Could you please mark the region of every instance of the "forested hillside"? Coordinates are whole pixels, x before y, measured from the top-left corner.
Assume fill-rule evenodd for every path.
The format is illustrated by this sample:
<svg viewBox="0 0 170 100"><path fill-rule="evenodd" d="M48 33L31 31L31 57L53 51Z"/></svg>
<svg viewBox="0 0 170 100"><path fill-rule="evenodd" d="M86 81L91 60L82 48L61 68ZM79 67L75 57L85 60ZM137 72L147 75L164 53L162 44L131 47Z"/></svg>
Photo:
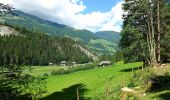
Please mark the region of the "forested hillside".
<svg viewBox="0 0 170 100"><path fill-rule="evenodd" d="M81 49L83 48L89 52L91 52L89 50L84 47L79 43L68 38L63 38L52 36L47 35L43 33L34 31L29 31L24 28L22 28L7 26L1 25L0 44L0 65L15 64L37 65L48 65L48 63L60 64L58 63L61 61L73 61L79 63L86 63L90 61L95 60L94 58L94 54L93 56L89 55L82 50Z"/></svg>
<svg viewBox="0 0 170 100"><path fill-rule="evenodd" d="M23 12L19 11L15 10L17 11L14 11L15 16L7 16L2 18L1 21L9 24L13 26L16 26L23 27L29 30L36 30L45 33L49 35L53 35L57 36L66 37L73 39L82 43L86 45L85 46L94 52L99 55L107 53L108 54L112 54L116 51L118 46L118 40L119 42L120 38L118 38L114 41L113 39L111 43L107 38L103 38L102 36L95 34L92 32L87 30L83 30L75 29L71 27L64 25L56 23L46 20L41 19L35 16L27 14ZM120 37L120 34L114 32L115 39L116 37ZM104 41L104 43L103 43L99 41Z"/></svg>

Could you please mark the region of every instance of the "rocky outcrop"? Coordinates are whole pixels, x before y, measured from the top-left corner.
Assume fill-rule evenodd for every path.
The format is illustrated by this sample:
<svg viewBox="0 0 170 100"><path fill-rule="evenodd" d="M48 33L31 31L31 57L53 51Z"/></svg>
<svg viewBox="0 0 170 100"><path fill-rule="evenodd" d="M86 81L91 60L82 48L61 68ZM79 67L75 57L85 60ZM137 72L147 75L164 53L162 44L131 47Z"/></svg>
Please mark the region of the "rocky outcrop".
<svg viewBox="0 0 170 100"><path fill-rule="evenodd" d="M0 26L0 34L1 36L8 35L17 35L18 33L18 32L14 30L14 29L7 26L1 25Z"/></svg>
<svg viewBox="0 0 170 100"><path fill-rule="evenodd" d="M88 56L88 57L93 59L93 61L98 61L99 59L99 58L87 49L78 44L77 44L73 46L77 47Z"/></svg>

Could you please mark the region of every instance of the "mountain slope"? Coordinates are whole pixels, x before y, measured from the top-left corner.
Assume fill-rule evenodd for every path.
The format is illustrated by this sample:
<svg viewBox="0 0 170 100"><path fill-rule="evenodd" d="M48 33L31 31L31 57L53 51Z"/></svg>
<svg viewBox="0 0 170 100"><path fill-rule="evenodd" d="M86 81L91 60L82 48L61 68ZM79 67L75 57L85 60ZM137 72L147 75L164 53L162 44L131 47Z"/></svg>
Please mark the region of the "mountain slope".
<svg viewBox="0 0 170 100"><path fill-rule="evenodd" d="M113 31L98 31L100 32L96 32L95 35L100 38L102 39L92 40L90 41L89 44L91 49L97 52L101 52L102 55L102 53L105 54L111 54L115 52L116 52L117 48L118 50L118 45L119 41L121 38L121 37L120 33Z"/></svg>
<svg viewBox="0 0 170 100"><path fill-rule="evenodd" d="M37 30L41 32L43 32L51 35L64 36L75 38L76 37L77 39L82 41L86 43L91 39L95 39L99 38L95 36L91 31L85 30L80 30L72 28L68 26L56 23L46 20L41 19L35 16L27 14L23 12L19 11L14 11L14 13L18 16L14 17L9 17L5 19L7 19L6 22L7 23L11 25L13 25L28 28L26 29L30 29L33 30L31 29Z"/></svg>
<svg viewBox="0 0 170 100"><path fill-rule="evenodd" d="M1 29L0 36L0 66L6 64L17 64L36 65L48 65L48 63L52 63L57 64L62 61L67 61L81 63L85 63L89 62L93 60L98 60L98 57L96 56L92 53L85 47L78 42L71 40L73 39L65 38L61 38L54 36L47 35L43 33L29 31L27 30L15 27L0 25Z"/></svg>
<svg viewBox="0 0 170 100"><path fill-rule="evenodd" d="M15 11L14 13L18 16L6 17L0 20L1 22L5 22L13 26L23 27L29 30L34 30L45 33L51 35L59 36L62 37L66 37L71 38L76 41L80 41L81 43L85 44L86 47L90 49L94 52L99 55L104 54L111 54L117 50L117 39L116 42L112 41L107 40L109 39L104 38L101 36L97 35L90 31L86 30L81 30L75 29L71 27L64 25L56 23L46 20L41 19L35 16L28 14L25 13L20 11ZM105 42L102 42L103 41Z"/></svg>

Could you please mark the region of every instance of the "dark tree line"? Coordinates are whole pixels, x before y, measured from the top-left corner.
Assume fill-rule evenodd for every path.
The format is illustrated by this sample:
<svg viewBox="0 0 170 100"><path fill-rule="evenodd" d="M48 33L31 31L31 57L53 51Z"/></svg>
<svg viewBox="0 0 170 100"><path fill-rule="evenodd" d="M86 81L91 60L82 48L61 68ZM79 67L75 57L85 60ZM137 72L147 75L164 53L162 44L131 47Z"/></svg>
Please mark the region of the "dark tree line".
<svg viewBox="0 0 170 100"><path fill-rule="evenodd" d="M13 28L20 33L17 34L1 36L0 37L0 65L16 64L22 65L20 64L29 65L48 65L48 63L52 63L57 64L62 61L64 60L67 61L74 61L78 63L86 63L92 60L77 47L74 45L78 44L81 45L79 43L67 38L63 38L52 36L47 35L43 33L34 31L27 31L27 30L23 28L13 27Z"/></svg>

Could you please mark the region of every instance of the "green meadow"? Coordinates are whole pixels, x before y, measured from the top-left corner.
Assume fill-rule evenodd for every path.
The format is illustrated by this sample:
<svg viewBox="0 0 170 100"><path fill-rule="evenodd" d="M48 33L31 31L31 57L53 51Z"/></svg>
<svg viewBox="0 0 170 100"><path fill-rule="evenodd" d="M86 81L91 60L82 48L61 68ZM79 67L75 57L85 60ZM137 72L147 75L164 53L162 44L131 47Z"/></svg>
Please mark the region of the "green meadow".
<svg viewBox="0 0 170 100"><path fill-rule="evenodd" d="M132 68L143 66L141 62L130 63L124 64L124 62L118 62L113 65L108 67L100 67L88 70L79 71L67 74L58 75L54 76L48 76L47 81L47 89L48 93L45 94L42 99L45 100L74 100L76 97L76 92L78 87L79 89L79 94L81 98L86 100L87 99L92 98L101 94L105 92L106 85L107 86L109 86L109 88L113 89L117 87L120 87L127 84L132 76ZM50 66L42 68L38 67L34 67L36 68L34 75L38 75L38 74L42 75L48 71L49 74L53 69L57 70L57 67L48 67ZM40 68L42 71L36 69Z"/></svg>
<svg viewBox="0 0 170 100"><path fill-rule="evenodd" d="M73 72L67 74L55 75L51 75L51 72L55 70L56 71L62 69L68 70L68 65L67 67L55 66L32 66L31 70L29 71L28 69L24 71L24 73L28 73L34 76L43 76L44 74L48 74L48 76L46 76L46 82L47 93L43 95L42 100L76 100L77 96L77 88L79 91L80 100L97 100L101 100L101 95L105 94L107 88L109 88L111 92L112 91L120 91L121 86L122 87L128 87L129 83L130 83L130 79L132 79L134 74L132 71L134 69L141 71L140 69L143 64L142 62L126 63L126 64L122 61L121 61L107 67L99 67L92 69L85 70ZM151 99L158 100L164 100L162 96L167 96L166 94L170 93L170 91L165 88L170 88L168 87L170 86L162 88L160 91L148 92L146 96L142 97L143 100L153 100ZM155 70L158 75L162 74L166 72L170 72L170 70L168 66L166 69L162 69L161 72L159 69L155 69ZM115 94L116 97L120 98L120 95ZM145 75L148 72L144 72ZM96 99L96 97L99 97L99 99Z"/></svg>

